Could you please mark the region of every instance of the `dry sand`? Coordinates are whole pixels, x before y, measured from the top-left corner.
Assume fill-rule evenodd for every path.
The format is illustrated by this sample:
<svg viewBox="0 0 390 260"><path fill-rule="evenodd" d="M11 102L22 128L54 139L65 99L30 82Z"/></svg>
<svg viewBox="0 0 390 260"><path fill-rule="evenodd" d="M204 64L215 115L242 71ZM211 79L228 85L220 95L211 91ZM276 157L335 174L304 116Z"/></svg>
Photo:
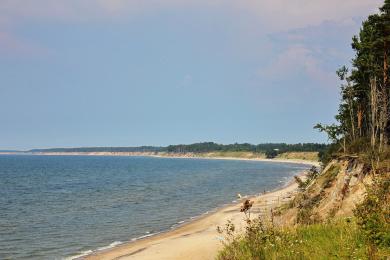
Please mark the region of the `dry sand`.
<svg viewBox="0 0 390 260"><path fill-rule="evenodd" d="M102 260L107 259L138 259L142 260L153 259L169 260L180 259L214 259L222 247L223 236L216 231L218 226L223 227L230 219L235 225L237 230L242 231L245 227L244 214L240 212L241 202L237 204L225 207L216 212L191 222L171 231L134 242L123 244L114 248L104 251L97 252L81 259L95 260L96 259ZM252 218L261 215L268 215L271 209L291 199L297 190L297 185L293 182L283 188L272 192L250 198L254 201L252 212Z"/></svg>
<svg viewBox="0 0 390 260"><path fill-rule="evenodd" d="M167 158L195 159L227 160L253 161L270 162L291 163L300 164L304 164L313 165L318 167L321 164L317 161L313 161L300 159L288 159L280 158L268 159L259 157L253 158L231 157L207 156L200 156L196 154L192 153L174 153L170 154L158 153L156 154L152 152L36 152L32 153L28 153L26 154L35 155L60 156L140 156L144 157ZM3 154L21 154L19 153L13 153L7 152Z"/></svg>

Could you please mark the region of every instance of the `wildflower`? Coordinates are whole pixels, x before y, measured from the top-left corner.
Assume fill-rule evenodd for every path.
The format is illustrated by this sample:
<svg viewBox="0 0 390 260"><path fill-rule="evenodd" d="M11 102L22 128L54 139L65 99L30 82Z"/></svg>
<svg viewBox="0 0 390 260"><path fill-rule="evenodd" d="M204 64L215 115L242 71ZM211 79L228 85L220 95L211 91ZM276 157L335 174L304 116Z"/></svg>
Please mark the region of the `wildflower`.
<svg viewBox="0 0 390 260"><path fill-rule="evenodd" d="M254 203L255 202L248 200L250 199L246 199L242 205L240 211L240 212L244 212L244 213L246 216L248 224L251 222L250 219L250 210L252 207Z"/></svg>
<svg viewBox="0 0 390 260"><path fill-rule="evenodd" d="M241 207L241 211L240 209L241 212L245 212L249 211L252 207L254 202L249 200L248 198L247 201L246 199Z"/></svg>

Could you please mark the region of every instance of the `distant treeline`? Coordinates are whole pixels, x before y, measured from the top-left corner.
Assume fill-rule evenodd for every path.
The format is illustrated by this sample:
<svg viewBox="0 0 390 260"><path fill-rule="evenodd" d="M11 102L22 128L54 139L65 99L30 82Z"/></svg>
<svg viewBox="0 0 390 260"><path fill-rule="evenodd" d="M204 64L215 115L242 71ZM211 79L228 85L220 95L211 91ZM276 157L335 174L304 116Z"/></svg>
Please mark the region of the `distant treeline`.
<svg viewBox="0 0 390 260"><path fill-rule="evenodd" d="M28 151L31 152L158 152L181 153L204 153L220 151L229 152L244 152L265 153L271 157L280 153L289 152L322 152L327 148L328 144L308 143L291 144L281 143L268 143L255 145L247 143L239 144L238 143L225 145L212 142L204 142L202 143L197 143L186 145L182 144L178 145L172 145L165 147L144 146L138 147L92 147L70 148L35 149Z"/></svg>
<svg viewBox="0 0 390 260"><path fill-rule="evenodd" d="M247 143L239 144L238 143L225 145L212 142L205 142L203 143L198 143L187 145L171 145L165 148L169 152L176 152L181 153L186 152L201 153L217 151L243 151L263 153L269 150L277 150L282 153L294 151L295 152L318 152L326 148L327 144L307 143L292 144L280 143L268 143L255 145Z"/></svg>
<svg viewBox="0 0 390 260"><path fill-rule="evenodd" d="M265 153L268 158L272 158L281 153L290 152L318 152L322 153L328 146L327 144L309 143L288 144L284 143L267 143L255 145L247 143L239 144L238 143L225 145L211 142L206 142L202 143L198 143L187 145L171 145L163 149L169 152L176 153L203 153L219 151L228 152L246 152L261 153Z"/></svg>
<svg viewBox="0 0 390 260"><path fill-rule="evenodd" d="M142 146L138 147L91 147L69 148L61 148L39 149L33 149L26 152L34 152L32 153L43 152L57 153L68 152L157 152L162 151L163 147L145 146Z"/></svg>

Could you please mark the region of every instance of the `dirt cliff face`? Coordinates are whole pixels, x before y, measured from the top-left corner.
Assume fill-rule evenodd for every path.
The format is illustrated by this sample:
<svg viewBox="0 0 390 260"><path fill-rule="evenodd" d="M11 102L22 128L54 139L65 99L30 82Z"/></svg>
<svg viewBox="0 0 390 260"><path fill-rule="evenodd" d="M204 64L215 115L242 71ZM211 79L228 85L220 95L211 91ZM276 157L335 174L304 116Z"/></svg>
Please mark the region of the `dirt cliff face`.
<svg viewBox="0 0 390 260"><path fill-rule="evenodd" d="M353 215L353 211L356 205L363 200L366 189L365 186L371 182L370 170L364 164L353 158L341 159L331 161L321 172L318 177L314 180L303 190L287 205L281 211L281 215L275 218L279 224L293 225L298 223L303 224L307 224L319 222L335 217L344 217Z"/></svg>
<svg viewBox="0 0 390 260"><path fill-rule="evenodd" d="M325 195L323 199L315 210L316 213L322 217L345 216L349 216L353 214L353 209L355 208L356 204L362 201L364 196L366 184L370 183L371 178L368 173L368 169L366 169L363 163L359 163L355 158L351 160L332 161L329 166L328 171L335 171L336 173L332 180L324 180L326 181L330 181L329 187L325 190ZM324 171L325 176L328 174Z"/></svg>

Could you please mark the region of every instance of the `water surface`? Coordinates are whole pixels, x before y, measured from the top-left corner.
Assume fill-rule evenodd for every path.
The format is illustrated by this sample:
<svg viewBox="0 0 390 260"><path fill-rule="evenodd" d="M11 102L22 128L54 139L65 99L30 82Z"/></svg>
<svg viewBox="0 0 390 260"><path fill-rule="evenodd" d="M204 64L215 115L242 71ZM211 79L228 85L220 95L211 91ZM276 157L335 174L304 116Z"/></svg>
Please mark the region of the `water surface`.
<svg viewBox="0 0 390 260"><path fill-rule="evenodd" d="M309 167L304 165L284 163L224 160L159 158L141 157L79 156L50 156L0 155L0 259L61 259L99 248L105 247L111 244L170 229L173 225L199 215L235 200L237 193L246 194L255 194L265 190L271 190L281 186L294 175Z"/></svg>

